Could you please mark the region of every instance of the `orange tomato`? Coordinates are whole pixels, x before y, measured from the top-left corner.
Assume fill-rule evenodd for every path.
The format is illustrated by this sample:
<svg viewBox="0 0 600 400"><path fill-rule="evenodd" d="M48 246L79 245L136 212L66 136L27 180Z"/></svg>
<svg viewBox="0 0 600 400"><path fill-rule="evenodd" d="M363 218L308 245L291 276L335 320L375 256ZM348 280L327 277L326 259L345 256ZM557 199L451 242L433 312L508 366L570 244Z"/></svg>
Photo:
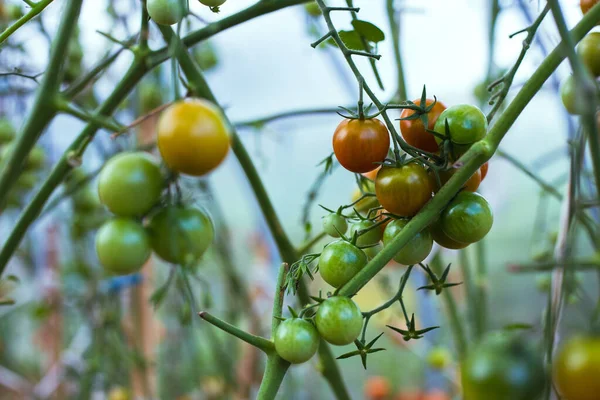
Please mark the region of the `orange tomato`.
<svg viewBox="0 0 600 400"><path fill-rule="evenodd" d="M379 163L383 162L387 156L390 145L390 140L389 133L384 123L377 119L354 120L344 119L337 127L333 136L333 148L337 159L344 168L355 173L364 173L369 172L377 168Z"/></svg>
<svg viewBox="0 0 600 400"><path fill-rule="evenodd" d="M382 206L390 212L399 216L408 217L414 216L431 198L435 186L434 181L424 166L415 162L412 162L400 167L386 167L381 169L377 175L375 182L375 189L377 198Z"/></svg>
<svg viewBox="0 0 600 400"><path fill-rule="evenodd" d="M439 147L433 135L427 131L420 118L412 120L400 120L400 129L403 137L408 144L415 147L428 152L434 153L438 151ZM438 101L427 114L428 118L428 124L427 129L432 130L440 114L446 109L445 105ZM405 109L401 113L401 118L406 118L415 114L415 110ZM432 99L426 99L426 106L430 106L435 101ZM419 106L421 103L421 99L412 101Z"/></svg>
<svg viewBox="0 0 600 400"><path fill-rule="evenodd" d="M479 187L482 180L481 175L481 170L477 170L468 180L463 187L463 189L469 191L473 192L477 191L478 187ZM440 172L439 175L442 186L459 170L457 169L453 169L449 170ZM435 192L439 191L439 188L436 188ZM433 177L433 178L435 182L435 177Z"/></svg>
<svg viewBox="0 0 600 400"><path fill-rule="evenodd" d="M489 167L489 162L487 162L481 166L480 169L481 177L481 181L483 181L487 175Z"/></svg>
<svg viewBox="0 0 600 400"><path fill-rule="evenodd" d="M201 176L211 171L221 164L230 149L230 140L227 127L223 116L219 108L209 101L202 99L190 99L177 102L170 106L161 114L158 124L158 148L163 159L169 168L176 172L194 176Z"/></svg>
<svg viewBox="0 0 600 400"><path fill-rule="evenodd" d="M585 14L599 1L597 0L580 0L580 7L583 14Z"/></svg>
<svg viewBox="0 0 600 400"><path fill-rule="evenodd" d="M365 384L365 397L369 400L382 400L387 398L390 394L391 390L391 386L389 382L385 377L379 376L373 376L368 378Z"/></svg>

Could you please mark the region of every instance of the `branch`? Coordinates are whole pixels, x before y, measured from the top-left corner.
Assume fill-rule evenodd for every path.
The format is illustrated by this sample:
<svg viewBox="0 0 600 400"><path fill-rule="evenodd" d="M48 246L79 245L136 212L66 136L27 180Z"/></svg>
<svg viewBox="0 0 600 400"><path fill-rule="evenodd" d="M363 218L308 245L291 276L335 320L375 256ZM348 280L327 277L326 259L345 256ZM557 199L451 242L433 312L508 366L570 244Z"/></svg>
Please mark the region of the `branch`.
<svg viewBox="0 0 600 400"><path fill-rule="evenodd" d="M39 2L32 6L31 10L26 14L20 18L16 21L9 27L0 34L0 45L6 40L15 32L26 23L42 12L47 6L53 2L53 0L40 0Z"/></svg>
<svg viewBox="0 0 600 400"><path fill-rule="evenodd" d="M400 40L400 23L399 18L396 17L397 14L394 8L394 0L386 0L386 7L387 15L392 37L392 43L397 75L397 85L396 94L391 102L399 102L407 100L406 82L405 82L402 58L400 49L401 45Z"/></svg>
<svg viewBox="0 0 600 400"><path fill-rule="evenodd" d="M272 353L274 350L274 344L270 340L257 336L253 335L238 328L216 317L205 311L198 313L201 318L218 328L261 350L266 353Z"/></svg>

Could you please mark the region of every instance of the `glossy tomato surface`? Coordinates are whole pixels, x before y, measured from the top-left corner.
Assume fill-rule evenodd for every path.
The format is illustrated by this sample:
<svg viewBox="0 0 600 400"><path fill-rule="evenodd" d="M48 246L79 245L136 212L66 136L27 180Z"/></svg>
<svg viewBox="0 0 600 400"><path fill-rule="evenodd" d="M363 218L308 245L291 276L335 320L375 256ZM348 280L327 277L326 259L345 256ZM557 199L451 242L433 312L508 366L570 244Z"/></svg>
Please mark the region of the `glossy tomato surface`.
<svg viewBox="0 0 600 400"><path fill-rule="evenodd" d="M322 338L328 342L335 345L345 345L353 343L359 336L362 328L363 322L362 314L359 308L353 300L347 297L341 296L333 296L322 302L319 306L315 318L315 323L318 331Z"/></svg>
<svg viewBox="0 0 600 400"><path fill-rule="evenodd" d="M368 260L366 255L361 249L346 241L342 240L338 240L326 246L319 257L319 272L324 281L336 288L341 287L353 277L366 265Z"/></svg>
<svg viewBox="0 0 600 400"><path fill-rule="evenodd" d="M453 199L442 213L440 223L445 234L452 239L461 243L474 243L484 238L491 229L493 224L493 214L490 206L483 196L476 193L466 191L462 191Z"/></svg>
<svg viewBox="0 0 600 400"><path fill-rule="evenodd" d="M338 126L335 131L333 137L333 147L336 158L345 169L355 173L365 173L373 170L379 167L379 163L383 162L387 156L390 145L390 138L388 130L384 123L377 119L367 119L363 120L357 119L344 119Z"/></svg>
<svg viewBox="0 0 600 400"><path fill-rule="evenodd" d="M600 394L600 337L596 336L580 336L568 340L560 349L556 355L553 362L553 373L554 381L561 395L566 400L596 400Z"/></svg>
<svg viewBox="0 0 600 400"><path fill-rule="evenodd" d="M416 235L394 256L394 260L399 263L405 265L411 265L420 263L428 256L432 249L433 244L433 240L429 230L426 228ZM384 246L388 246L393 239L400 234L408 222L407 220L394 220L388 224L385 230L383 238Z"/></svg>
<svg viewBox="0 0 600 400"><path fill-rule="evenodd" d="M230 149L230 140L227 127L221 111L211 102L201 99L190 99L174 103L161 114L158 124L158 145L161 156L165 162L173 171L193 176L202 176L213 170L223 162Z"/></svg>
<svg viewBox="0 0 600 400"><path fill-rule="evenodd" d="M420 117L415 119L406 120L417 112L409 109L404 109L401 114L400 127L401 133L406 142L412 146L428 152L434 153L440 150L433 134L426 131L426 129L433 130L436 123L440 115L446 108L443 103L437 101L430 111L427 113L428 125L425 127ZM435 100L431 99L426 99L426 107L431 106ZM413 101L417 106L421 106L421 100L419 99Z"/></svg>
<svg viewBox="0 0 600 400"><path fill-rule="evenodd" d="M600 76L600 32L590 32L582 39L577 48L577 51L586 67L587 67L591 74L596 77Z"/></svg>
<svg viewBox="0 0 600 400"><path fill-rule="evenodd" d="M136 221L126 218L114 218L103 225L98 231L96 237L96 251L101 265L109 272L118 275L124 275L136 272L141 268L151 255L151 249L149 239L143 227Z"/></svg>
<svg viewBox="0 0 600 400"><path fill-rule="evenodd" d="M487 132L488 124L485 114L476 106L465 104L448 107L439 117L433 129L444 137L446 134L446 129L445 125L447 121L451 137L453 143L464 145L471 144L484 138ZM442 140L436 137L436 140L439 144Z"/></svg>
<svg viewBox="0 0 600 400"><path fill-rule="evenodd" d="M303 363L312 358L318 349L320 338L315 326L307 320L300 318L290 318L280 323L273 338L276 350L279 356L285 360L293 364Z"/></svg>
<svg viewBox="0 0 600 400"><path fill-rule="evenodd" d="M413 162L400 167L385 167L380 170L376 178L375 185L376 196L382 206L391 213L399 216L406 217L414 216L431 198L434 190L434 181L425 168L420 164Z"/></svg>
<svg viewBox="0 0 600 400"><path fill-rule="evenodd" d="M147 0L147 7L148 15L157 23L161 25L172 25L181 21L187 12L187 2L182 2L179 0Z"/></svg>

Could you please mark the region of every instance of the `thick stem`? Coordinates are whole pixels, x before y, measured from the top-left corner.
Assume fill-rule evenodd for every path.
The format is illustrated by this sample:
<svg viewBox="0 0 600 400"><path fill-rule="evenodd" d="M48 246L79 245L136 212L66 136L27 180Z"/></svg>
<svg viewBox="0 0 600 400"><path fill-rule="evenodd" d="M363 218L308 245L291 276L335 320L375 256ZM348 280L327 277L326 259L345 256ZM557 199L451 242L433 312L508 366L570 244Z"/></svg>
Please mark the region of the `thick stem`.
<svg viewBox="0 0 600 400"><path fill-rule="evenodd" d="M272 355L268 357L266 367L257 397L257 400L271 400L275 399L287 371L290 365L290 363L282 359L276 355Z"/></svg>
<svg viewBox="0 0 600 400"><path fill-rule="evenodd" d="M54 0L41 0L33 6L29 12L20 18L0 34L0 45L6 40L15 32L26 23L42 12L47 6L51 4Z"/></svg>
<svg viewBox="0 0 600 400"><path fill-rule="evenodd" d="M475 309L476 317L475 334L477 338L481 338L487 329L487 273L486 250L486 243L484 239L475 244L476 258L476 262L475 277L474 281L477 301L476 302Z"/></svg>

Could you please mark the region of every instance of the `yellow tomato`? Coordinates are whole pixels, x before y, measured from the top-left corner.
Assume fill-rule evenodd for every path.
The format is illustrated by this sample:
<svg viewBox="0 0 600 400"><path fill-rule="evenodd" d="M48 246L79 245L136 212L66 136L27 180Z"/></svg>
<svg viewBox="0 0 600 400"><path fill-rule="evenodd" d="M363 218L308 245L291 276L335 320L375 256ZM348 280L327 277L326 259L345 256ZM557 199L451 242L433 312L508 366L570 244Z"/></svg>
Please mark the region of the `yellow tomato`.
<svg viewBox="0 0 600 400"><path fill-rule="evenodd" d="M227 128L221 111L212 103L203 99L191 99L176 102L162 113L158 123L158 148L163 159L170 169L180 173L195 176L201 176L211 171L221 164L230 149L230 141Z"/></svg>

